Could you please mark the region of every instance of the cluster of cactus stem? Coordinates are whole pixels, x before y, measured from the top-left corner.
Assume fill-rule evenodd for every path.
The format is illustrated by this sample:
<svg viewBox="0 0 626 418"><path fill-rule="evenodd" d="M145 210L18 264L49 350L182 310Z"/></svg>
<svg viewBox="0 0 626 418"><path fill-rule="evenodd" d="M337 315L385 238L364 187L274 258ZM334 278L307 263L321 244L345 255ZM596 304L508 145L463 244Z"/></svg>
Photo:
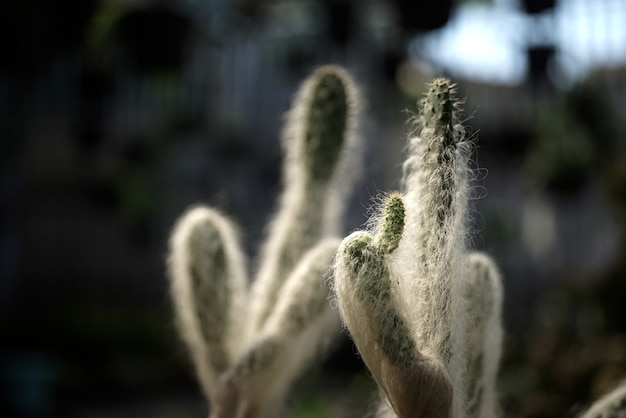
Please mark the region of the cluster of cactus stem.
<svg viewBox="0 0 626 418"><path fill-rule="evenodd" d="M354 232L342 240L340 220L355 173L357 92L347 72L333 65L319 68L301 87L289 116L283 137L285 160L283 171L284 189L261 254L255 280L248 285L246 263L235 226L226 216L208 207L195 207L184 214L175 226L170 243L169 270L173 301L180 331L194 361L198 377L211 406L211 418L261 418L278 416L291 384L325 352L343 322L379 389L381 400L375 415L380 418L491 418L502 416L495 389L503 336L501 317L503 292L499 271L489 255L469 250L468 212L472 175L470 163L473 142L462 122L461 105L454 84L442 77L431 82L418 106L414 131L408 141L401 191L387 194L365 230ZM581 418L602 418L626 416L626 384L593 405ZM332 273L332 290L325 286L325 273ZM330 299L335 299L339 310L333 308Z"/></svg>
<svg viewBox="0 0 626 418"><path fill-rule="evenodd" d="M383 397L379 415L393 417L494 417L497 409L495 386L502 336L500 321L502 298L500 275L488 255L468 251L467 214L471 175L469 167L471 145L460 119L460 104L453 83L440 77L431 83L415 118L417 132L408 141L408 155L403 167L402 191L389 194L371 224L370 230L354 232L342 241L335 263L335 291L342 318L367 366L380 389Z"/></svg>
<svg viewBox="0 0 626 418"><path fill-rule="evenodd" d="M327 66L319 69L300 87L281 138L284 152L283 189L276 214L268 228L266 240L262 247L254 280L249 284L246 257L241 248L238 232L232 221L218 210L203 206L193 208L181 216L171 236L168 265L172 298L181 335L189 350L205 395L209 401L212 418L261 418L278 416L292 382L326 351L334 336L339 334L341 327L337 312L329 304L330 288L325 281L341 238L341 219L358 166L356 125L357 111L357 91L348 74L339 67Z"/></svg>

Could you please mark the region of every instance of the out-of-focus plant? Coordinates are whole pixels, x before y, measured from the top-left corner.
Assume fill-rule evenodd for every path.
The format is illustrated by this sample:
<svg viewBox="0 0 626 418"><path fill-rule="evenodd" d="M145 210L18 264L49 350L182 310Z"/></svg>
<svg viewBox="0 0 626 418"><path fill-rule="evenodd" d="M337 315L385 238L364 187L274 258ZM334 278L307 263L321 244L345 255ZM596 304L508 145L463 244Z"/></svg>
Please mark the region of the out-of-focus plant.
<svg viewBox="0 0 626 418"><path fill-rule="evenodd" d="M324 283L325 268L330 265L340 241L341 219L358 165L357 137L355 133L358 104L356 88L349 75L337 66L319 68L302 86L289 113L282 142L285 153L283 172L284 187L277 214L269 226L268 236L260 255L260 263L254 282L248 286L245 256L241 248L236 228L227 216L212 208L196 207L182 215L173 232L170 243L169 272L173 302L181 334L192 355L198 376L211 407L211 416L215 418L259 418L276 416L280 411L291 385L305 370L325 353L334 336L339 334L340 325L337 313L328 303L329 289Z"/></svg>

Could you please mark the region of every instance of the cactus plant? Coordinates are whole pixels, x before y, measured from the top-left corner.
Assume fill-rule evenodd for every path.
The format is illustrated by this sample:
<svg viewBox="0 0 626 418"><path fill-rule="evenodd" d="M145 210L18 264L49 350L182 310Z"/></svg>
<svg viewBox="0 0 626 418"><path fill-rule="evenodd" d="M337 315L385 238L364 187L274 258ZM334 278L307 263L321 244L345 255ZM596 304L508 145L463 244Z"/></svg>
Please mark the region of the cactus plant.
<svg viewBox="0 0 626 418"><path fill-rule="evenodd" d="M371 231L356 231L342 241L335 264L335 290L341 316L384 398L378 416L417 417L490 417L495 415L494 381L500 354L501 332L500 326L501 292L499 276L487 255L473 255L467 249L467 205L471 172L468 167L471 144L460 121L460 102L456 95L455 87L447 78L433 80L420 104L416 122L418 134L408 140L408 157L403 167L403 192L389 195Z"/></svg>
<svg viewBox="0 0 626 418"><path fill-rule="evenodd" d="M473 143L461 121L461 102L456 95L455 85L441 77L430 84L413 121L416 128L408 142L401 191L385 195L365 231L355 231L342 240L340 220L356 170L357 141L354 133L358 94L346 71L333 66L321 67L301 86L287 120L282 142L285 153L283 172L284 189L260 254L259 266L252 284L248 283L247 263L235 224L220 211L204 206L193 207L178 220L171 237L168 264L172 298L181 335L189 350L205 395L209 401L212 418L264 418L277 416L292 384L327 348L343 322L379 388L381 401L374 415L379 418L492 418L500 415L496 384L503 335L501 317L503 290L499 271L489 255L471 251L468 244L468 202L471 192L472 171L468 165ZM623 417L626 385L622 385L595 403L581 418ZM327 300L331 295L323 280L333 259L333 289L340 315Z"/></svg>
<svg viewBox="0 0 626 418"><path fill-rule="evenodd" d="M340 328L339 318L328 302L329 290L324 284L325 265L329 267L340 241L341 218L354 174L358 169L355 127L358 106L356 89L347 72L335 66L327 66L316 70L300 89L288 117L282 140L285 155L283 171L284 188L276 215L270 225L255 280L249 286L246 269L246 260L233 222L217 210L202 206L191 209L181 216L171 236L168 266L174 308L181 335L190 352L213 418L263 418L277 415L293 382L327 347Z"/></svg>

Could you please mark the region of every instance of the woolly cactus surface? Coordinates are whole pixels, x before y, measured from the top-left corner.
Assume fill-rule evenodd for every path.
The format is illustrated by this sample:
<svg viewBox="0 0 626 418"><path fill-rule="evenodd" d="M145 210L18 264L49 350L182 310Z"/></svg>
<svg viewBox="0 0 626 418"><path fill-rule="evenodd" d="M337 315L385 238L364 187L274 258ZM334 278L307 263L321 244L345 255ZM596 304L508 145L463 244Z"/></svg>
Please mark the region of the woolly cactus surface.
<svg viewBox="0 0 626 418"><path fill-rule="evenodd" d="M171 235L168 263L172 299L181 336L190 351L202 389L210 403L211 418L276 418L294 381L324 354L340 329L340 316L380 390L381 401L375 414L380 418L492 418L500 416L496 386L502 341L502 284L499 271L489 256L468 249L468 204L472 174L468 163L473 146L461 121L461 101L457 98L454 84L442 77L429 84L413 121L415 128L408 141L401 191L386 195L366 230L354 232L342 240L340 221L357 167L355 123L358 108L356 90L346 71L330 65L319 69L300 87L281 139L284 152L283 191L260 253L259 266L250 285L248 281L247 257L242 251L236 226L223 212L199 205L182 214ZM592 405L580 418L616 418L626 416L626 385L622 385ZM325 285L330 272L339 313L330 305L331 290Z"/></svg>
<svg viewBox="0 0 626 418"><path fill-rule="evenodd" d="M455 86L448 79L435 79L418 105L419 112L415 119L415 135L408 140L408 155L403 167L402 193L391 194L374 225L378 225L374 232L355 232L342 242L335 265L336 294L342 318L384 396L378 416L417 417L492 417L495 413L495 384L501 336L499 325L501 291L498 277L487 256L470 257L467 246L467 209L471 172L468 167L471 144L460 121L461 102L456 96ZM480 331L489 344L475 343L470 349L470 325ZM482 306L489 299L490 305Z"/></svg>
<svg viewBox="0 0 626 418"><path fill-rule="evenodd" d="M249 288L245 260L233 223L226 216L211 208L199 207L184 213L175 227L170 241L169 274L175 311L182 337L189 349L214 418L257 418L274 417L279 414L290 386L313 362L324 354L340 327L338 315L328 302L329 292L324 279L340 242L340 221L354 175L358 171L355 126L357 106L356 90L347 72L335 66L326 66L317 70L304 83L296 96L293 109L289 113L282 141L285 156L283 170L284 189L261 252L259 268Z"/></svg>

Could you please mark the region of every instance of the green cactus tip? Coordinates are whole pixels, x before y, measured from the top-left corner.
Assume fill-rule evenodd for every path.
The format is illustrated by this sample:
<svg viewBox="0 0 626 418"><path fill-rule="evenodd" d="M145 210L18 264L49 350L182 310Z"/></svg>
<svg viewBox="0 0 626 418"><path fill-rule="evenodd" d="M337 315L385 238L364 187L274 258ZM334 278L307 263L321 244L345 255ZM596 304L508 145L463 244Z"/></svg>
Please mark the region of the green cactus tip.
<svg viewBox="0 0 626 418"><path fill-rule="evenodd" d="M330 179L339 160L340 154L345 142L345 136L348 120L350 101L348 96L347 87L348 80L338 68L331 66L326 66L319 69L313 77L314 84L312 88L309 109L306 118L306 126L304 150L306 170L310 174L313 181L320 182L325 182Z"/></svg>
<svg viewBox="0 0 626 418"><path fill-rule="evenodd" d="M445 78L437 78L428 85L428 90L425 96L420 103L421 117L421 122L425 128L430 128L435 129L438 134L442 135L446 141L450 141L445 145L452 145L452 137L448 134L453 131L455 120L455 114L458 109L459 103L456 93L456 84Z"/></svg>
<svg viewBox="0 0 626 418"><path fill-rule="evenodd" d="M392 253L398 246L404 229L405 219L405 208L402 196L399 192L393 192L386 198L382 220L382 224L376 240L381 251L386 254Z"/></svg>

